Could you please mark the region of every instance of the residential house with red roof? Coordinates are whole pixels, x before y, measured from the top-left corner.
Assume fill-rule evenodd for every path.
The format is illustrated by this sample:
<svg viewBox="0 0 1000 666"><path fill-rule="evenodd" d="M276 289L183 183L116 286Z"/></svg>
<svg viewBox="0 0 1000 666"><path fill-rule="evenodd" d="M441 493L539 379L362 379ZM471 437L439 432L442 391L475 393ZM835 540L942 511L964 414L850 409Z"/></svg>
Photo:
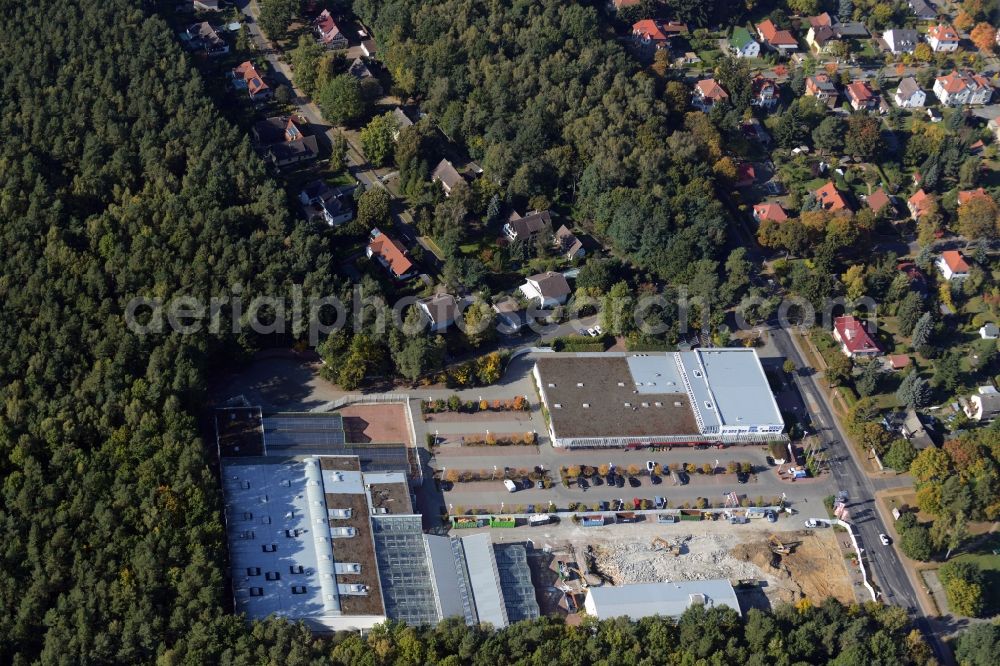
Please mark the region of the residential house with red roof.
<svg viewBox="0 0 1000 666"><path fill-rule="evenodd" d="M251 61L246 61L231 70L230 75L233 83L233 87L238 90L245 89L250 99L255 102L267 100L272 97L272 90L263 79L254 66Z"/></svg>
<svg viewBox="0 0 1000 666"><path fill-rule="evenodd" d="M757 32L764 43L774 50L780 53L785 54L798 50L798 43L795 37L788 30L779 30L771 20L768 19L756 25Z"/></svg>
<svg viewBox="0 0 1000 666"><path fill-rule="evenodd" d="M324 9L316 19L314 24L317 37L324 46L334 49L346 49L348 45L348 41L346 36L340 29L328 10Z"/></svg>
<svg viewBox="0 0 1000 666"><path fill-rule="evenodd" d="M907 200L907 206L913 220L918 220L923 213L929 199L929 195L922 189L920 189Z"/></svg>
<svg viewBox="0 0 1000 666"><path fill-rule="evenodd" d="M927 41L931 48L935 52L950 52L955 51L958 47L960 40L958 33L954 28L949 25L943 23L939 23L928 30L927 37Z"/></svg>
<svg viewBox="0 0 1000 666"><path fill-rule="evenodd" d="M692 102L694 106L706 112L712 109L715 104L724 100L728 99L728 93L712 78L698 81L695 87Z"/></svg>
<svg viewBox="0 0 1000 666"><path fill-rule="evenodd" d="M891 211L891 199L884 190L883 188L880 188L866 198L866 202L869 207L874 213L879 214L884 210ZM889 209L885 208L889 205Z"/></svg>
<svg viewBox="0 0 1000 666"><path fill-rule="evenodd" d="M829 13L824 12L816 16L807 17L807 21L812 29L823 26L829 27L833 27L833 21Z"/></svg>
<svg viewBox="0 0 1000 666"><path fill-rule="evenodd" d="M946 280L961 280L967 278L969 273L969 266L960 252L955 250L949 250L941 253L935 263L936 266Z"/></svg>
<svg viewBox="0 0 1000 666"><path fill-rule="evenodd" d="M753 78L752 85L753 96L750 104L769 110L773 109L779 100L779 89L775 81L762 75L758 74Z"/></svg>
<svg viewBox="0 0 1000 666"><path fill-rule="evenodd" d="M644 19L633 24L632 34L634 39L637 44L647 48L660 49L667 47L669 37L661 28L657 21L650 19Z"/></svg>
<svg viewBox="0 0 1000 666"><path fill-rule="evenodd" d="M853 81L846 86L845 91L846 95L851 106L855 111L865 111L877 109L878 105L878 98L867 82L863 81Z"/></svg>
<svg viewBox="0 0 1000 666"><path fill-rule="evenodd" d="M379 229L375 228L371 231L370 241L366 249L366 256L374 259L383 266L389 274L397 280L406 280L415 274L415 266L408 257L405 247L400 243L382 233Z"/></svg>
<svg viewBox="0 0 1000 666"><path fill-rule="evenodd" d="M842 352L851 358L880 356L882 351L869 333L864 322L850 315L835 318L834 323L833 337L841 346Z"/></svg>
<svg viewBox="0 0 1000 666"><path fill-rule="evenodd" d="M987 104L992 96L992 88L988 80L981 75L970 73L961 74L954 69L950 74L936 78L933 90L942 105L951 106L956 106L968 104Z"/></svg>
<svg viewBox="0 0 1000 666"><path fill-rule="evenodd" d="M770 220L776 222L782 222L788 219L787 213L779 203L775 202L757 204L753 208L753 217L758 223L766 220Z"/></svg>
<svg viewBox="0 0 1000 666"><path fill-rule="evenodd" d="M971 190L960 191L957 196L957 205L960 206L967 203L972 199L978 197L983 197L989 199L991 199L990 195L981 187Z"/></svg>
<svg viewBox="0 0 1000 666"><path fill-rule="evenodd" d="M843 210L851 211L852 209L845 198L837 189L832 181L829 181L813 193L822 209L832 212Z"/></svg>

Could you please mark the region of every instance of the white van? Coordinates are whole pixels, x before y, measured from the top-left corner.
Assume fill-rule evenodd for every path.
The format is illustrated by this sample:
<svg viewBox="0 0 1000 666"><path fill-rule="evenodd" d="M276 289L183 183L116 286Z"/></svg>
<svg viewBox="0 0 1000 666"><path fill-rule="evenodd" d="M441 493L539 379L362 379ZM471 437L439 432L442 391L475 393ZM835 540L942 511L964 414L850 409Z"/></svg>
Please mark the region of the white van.
<svg viewBox="0 0 1000 666"><path fill-rule="evenodd" d="M516 491L518 487L513 481L509 479L505 479L503 483L507 490L512 493Z"/></svg>

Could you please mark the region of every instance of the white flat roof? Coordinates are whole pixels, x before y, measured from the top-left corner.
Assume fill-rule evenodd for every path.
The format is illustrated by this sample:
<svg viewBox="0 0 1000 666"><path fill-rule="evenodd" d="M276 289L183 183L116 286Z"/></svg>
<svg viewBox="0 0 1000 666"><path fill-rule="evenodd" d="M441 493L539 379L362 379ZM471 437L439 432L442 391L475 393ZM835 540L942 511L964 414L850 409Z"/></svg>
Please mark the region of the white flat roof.
<svg viewBox="0 0 1000 666"><path fill-rule="evenodd" d="M593 587L589 589L586 604L588 611L595 613L599 620L627 616L633 619L657 615L678 617L691 605L699 603L708 607L726 605L741 613L734 588L727 579L710 579L709 580L685 581L627 585L618 587Z"/></svg>
<svg viewBox="0 0 1000 666"><path fill-rule="evenodd" d="M711 348L677 353L690 382L694 394L693 405L700 413L706 424L716 424L720 426L744 426L752 424L782 424L783 420L756 352L752 349L724 348L716 349Z"/></svg>

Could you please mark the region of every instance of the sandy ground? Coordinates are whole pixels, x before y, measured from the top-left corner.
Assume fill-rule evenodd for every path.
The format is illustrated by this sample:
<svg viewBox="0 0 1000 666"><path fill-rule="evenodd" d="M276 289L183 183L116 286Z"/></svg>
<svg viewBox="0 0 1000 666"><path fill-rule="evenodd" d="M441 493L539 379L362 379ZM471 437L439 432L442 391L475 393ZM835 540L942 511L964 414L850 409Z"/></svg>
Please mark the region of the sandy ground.
<svg viewBox="0 0 1000 666"><path fill-rule="evenodd" d="M768 542L770 534L756 530L730 533L704 534L683 534L675 529L672 535L663 535L666 541L680 550L679 556L652 546L650 542L631 542L609 541L593 544L598 569L618 584L721 578L765 580L764 591L770 602L794 602L805 597L818 602L831 595L845 602L854 602L854 595L843 558L838 548L832 530L777 532L782 542L794 546L791 554L779 556L773 553Z"/></svg>
<svg viewBox="0 0 1000 666"><path fill-rule="evenodd" d="M343 416L348 442L404 443L413 446L406 421L403 404L352 404L335 411Z"/></svg>

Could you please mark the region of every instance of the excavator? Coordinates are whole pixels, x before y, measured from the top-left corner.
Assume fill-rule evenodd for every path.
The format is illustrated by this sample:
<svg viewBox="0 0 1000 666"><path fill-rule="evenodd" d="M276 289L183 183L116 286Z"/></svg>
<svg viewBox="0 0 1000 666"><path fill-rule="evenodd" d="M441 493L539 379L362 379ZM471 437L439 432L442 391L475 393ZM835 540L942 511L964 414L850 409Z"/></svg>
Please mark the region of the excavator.
<svg viewBox="0 0 1000 666"><path fill-rule="evenodd" d="M652 548L657 551L664 551L677 557L680 553L680 546L676 544L672 544L660 537L657 537L652 540L651 545Z"/></svg>
<svg viewBox="0 0 1000 666"><path fill-rule="evenodd" d="M783 555L791 554L798 542L786 543L781 542L775 535L771 535L769 541L772 552L776 554Z"/></svg>

